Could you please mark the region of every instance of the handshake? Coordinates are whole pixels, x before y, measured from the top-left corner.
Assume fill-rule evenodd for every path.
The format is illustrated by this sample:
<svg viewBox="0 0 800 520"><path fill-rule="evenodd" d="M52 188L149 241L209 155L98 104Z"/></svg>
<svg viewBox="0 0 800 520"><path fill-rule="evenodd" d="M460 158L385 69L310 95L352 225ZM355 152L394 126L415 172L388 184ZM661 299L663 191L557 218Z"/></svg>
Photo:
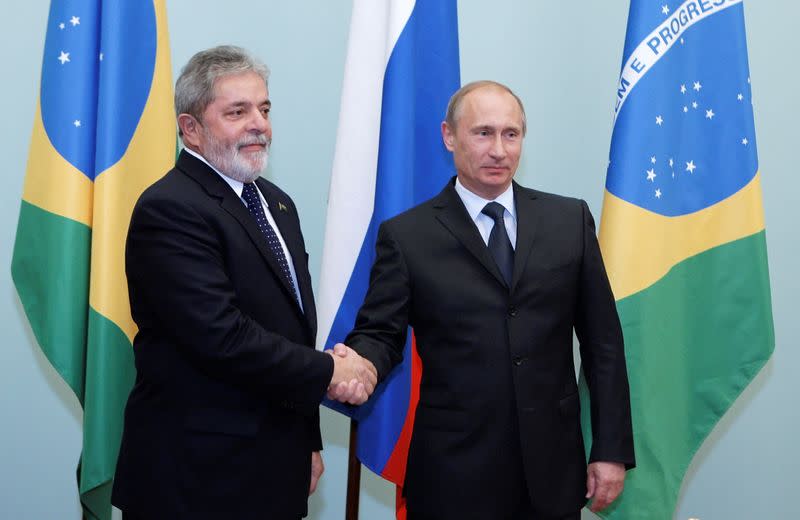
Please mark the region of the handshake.
<svg viewBox="0 0 800 520"><path fill-rule="evenodd" d="M341 343L337 343L334 348L325 351L333 357L334 363L333 376L329 385L327 395L329 399L356 405L364 404L373 392L377 383L377 371L374 365L349 347Z"/></svg>

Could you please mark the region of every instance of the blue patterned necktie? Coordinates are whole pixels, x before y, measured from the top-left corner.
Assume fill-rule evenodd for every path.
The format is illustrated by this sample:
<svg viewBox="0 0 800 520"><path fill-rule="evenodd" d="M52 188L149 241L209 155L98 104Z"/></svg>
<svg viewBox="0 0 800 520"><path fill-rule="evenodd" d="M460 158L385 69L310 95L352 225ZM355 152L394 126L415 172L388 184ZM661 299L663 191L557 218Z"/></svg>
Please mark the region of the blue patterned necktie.
<svg viewBox="0 0 800 520"><path fill-rule="evenodd" d="M488 248L507 284L510 288L512 280L514 259L514 251L507 233L504 220L504 216L505 208L500 204L496 202L490 202L483 208L482 213L488 216L494 220L494 225L490 233L488 244Z"/></svg>
<svg viewBox="0 0 800 520"><path fill-rule="evenodd" d="M261 203L261 201L254 183L244 183L242 197L246 203L249 210L257 225L263 234L270 250L274 255L278 263L282 274L292 288L292 292L296 300L300 302L289 267L287 259L278 237L275 231L267 219Z"/></svg>

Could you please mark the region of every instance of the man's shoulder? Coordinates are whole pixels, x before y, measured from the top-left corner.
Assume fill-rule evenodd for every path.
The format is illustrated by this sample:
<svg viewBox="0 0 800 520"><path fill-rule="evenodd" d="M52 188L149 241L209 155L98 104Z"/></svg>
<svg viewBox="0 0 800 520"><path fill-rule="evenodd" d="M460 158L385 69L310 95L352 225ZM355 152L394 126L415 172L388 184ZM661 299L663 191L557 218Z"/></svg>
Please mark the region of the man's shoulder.
<svg viewBox="0 0 800 520"><path fill-rule="evenodd" d="M132 219L135 221L145 215L167 215L171 218L185 214L187 209L191 207L193 212L207 213L215 211L219 204L214 194L218 194L229 188L224 183L212 170L198 161L187 164L183 153L178 159L177 163L161 177L144 190L139 197L133 211Z"/></svg>
<svg viewBox="0 0 800 520"><path fill-rule="evenodd" d="M177 199L187 194L187 190L191 190L192 183L191 179L176 167L173 167L157 180L143 191L139 199L140 203L150 201L161 199Z"/></svg>
<svg viewBox="0 0 800 520"><path fill-rule="evenodd" d="M578 198L567 196L526 187L515 183L518 197L525 197L545 202L550 204L567 207L579 207L584 204L583 200Z"/></svg>
<svg viewBox="0 0 800 520"><path fill-rule="evenodd" d="M439 195L413 206L391 218L385 220L384 224L391 227L401 228L409 226L418 226L421 221L431 218L435 215L436 208L440 207L442 194Z"/></svg>
<svg viewBox="0 0 800 520"><path fill-rule="evenodd" d="M519 212L520 204L527 208L527 215L539 214L550 220L553 225L570 221L584 221L587 217L591 219L591 213L587 204L583 199L517 186L516 199Z"/></svg>

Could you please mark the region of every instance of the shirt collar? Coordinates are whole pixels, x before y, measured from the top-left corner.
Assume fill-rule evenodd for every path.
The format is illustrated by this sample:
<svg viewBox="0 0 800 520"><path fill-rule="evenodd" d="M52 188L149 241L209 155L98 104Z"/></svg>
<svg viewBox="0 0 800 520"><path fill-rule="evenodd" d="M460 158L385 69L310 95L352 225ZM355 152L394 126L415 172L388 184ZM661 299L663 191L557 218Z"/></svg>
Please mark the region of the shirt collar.
<svg viewBox="0 0 800 520"><path fill-rule="evenodd" d="M481 213L486 204L493 201L497 202L503 206L509 213L513 219L516 219L513 191L513 185L510 184L505 191L493 200L485 199L474 193L468 189L456 177L455 186L455 190L463 202L472 220L475 221Z"/></svg>

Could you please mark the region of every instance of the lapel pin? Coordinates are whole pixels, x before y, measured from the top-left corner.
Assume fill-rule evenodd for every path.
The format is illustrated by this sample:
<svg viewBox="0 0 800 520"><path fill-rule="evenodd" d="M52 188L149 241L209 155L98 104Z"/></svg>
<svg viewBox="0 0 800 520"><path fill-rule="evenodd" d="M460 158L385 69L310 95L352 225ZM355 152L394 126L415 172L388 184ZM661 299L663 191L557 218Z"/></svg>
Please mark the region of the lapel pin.
<svg viewBox="0 0 800 520"><path fill-rule="evenodd" d="M283 212L287 212L287 206L282 203L283 202L278 202L278 206L279 210Z"/></svg>

